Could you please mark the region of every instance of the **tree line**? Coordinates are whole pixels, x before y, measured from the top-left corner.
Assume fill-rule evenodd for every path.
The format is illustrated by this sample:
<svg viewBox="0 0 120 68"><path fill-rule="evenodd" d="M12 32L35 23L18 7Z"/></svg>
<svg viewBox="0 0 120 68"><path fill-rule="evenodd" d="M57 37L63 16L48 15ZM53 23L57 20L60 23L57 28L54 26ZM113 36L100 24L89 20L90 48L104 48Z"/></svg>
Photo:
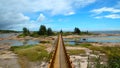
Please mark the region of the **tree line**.
<svg viewBox="0 0 120 68"><path fill-rule="evenodd" d="M31 33L25 26L23 29L23 34L21 35L26 36L32 36L45 35L43 36L47 35L45 36L50 36L54 34L54 33L51 28L48 28L47 30L46 26L42 25L41 25L39 29L39 31Z"/></svg>
<svg viewBox="0 0 120 68"><path fill-rule="evenodd" d="M42 25L41 25L39 30L38 33L40 35L46 35L50 36L54 34L51 28L46 29L46 26Z"/></svg>
<svg viewBox="0 0 120 68"><path fill-rule="evenodd" d="M31 33L25 26L23 29L23 35L26 36L31 36L29 35L34 36L40 36L41 35L46 36L50 36L55 35L55 32L50 28L47 29L45 25L41 25L38 31ZM79 28L75 27L73 32L65 32L61 30L60 33L63 33L63 35L76 34L78 35L83 34L87 34L89 32L81 32L81 30Z"/></svg>

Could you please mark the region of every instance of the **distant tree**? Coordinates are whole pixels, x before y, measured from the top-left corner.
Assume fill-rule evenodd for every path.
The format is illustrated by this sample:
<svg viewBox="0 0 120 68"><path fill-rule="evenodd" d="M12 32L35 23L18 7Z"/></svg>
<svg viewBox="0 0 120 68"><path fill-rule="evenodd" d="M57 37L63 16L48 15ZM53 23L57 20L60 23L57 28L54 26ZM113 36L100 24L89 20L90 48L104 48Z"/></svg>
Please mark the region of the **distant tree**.
<svg viewBox="0 0 120 68"><path fill-rule="evenodd" d="M75 27L74 32L76 34L80 34L81 32L79 28Z"/></svg>
<svg viewBox="0 0 120 68"><path fill-rule="evenodd" d="M30 31L25 27L23 29L23 33L25 36L30 35Z"/></svg>
<svg viewBox="0 0 120 68"><path fill-rule="evenodd" d="M27 28L27 34L30 35L30 32Z"/></svg>
<svg viewBox="0 0 120 68"><path fill-rule="evenodd" d="M88 30L84 33L86 34L90 34L88 31Z"/></svg>
<svg viewBox="0 0 120 68"><path fill-rule="evenodd" d="M51 28L48 28L47 33L48 37L49 36L53 35L53 32Z"/></svg>
<svg viewBox="0 0 120 68"><path fill-rule="evenodd" d="M60 29L60 33L63 33L62 29L61 31Z"/></svg>
<svg viewBox="0 0 120 68"><path fill-rule="evenodd" d="M41 25L39 30L38 33L40 35L47 35L47 33L46 26L42 25Z"/></svg>

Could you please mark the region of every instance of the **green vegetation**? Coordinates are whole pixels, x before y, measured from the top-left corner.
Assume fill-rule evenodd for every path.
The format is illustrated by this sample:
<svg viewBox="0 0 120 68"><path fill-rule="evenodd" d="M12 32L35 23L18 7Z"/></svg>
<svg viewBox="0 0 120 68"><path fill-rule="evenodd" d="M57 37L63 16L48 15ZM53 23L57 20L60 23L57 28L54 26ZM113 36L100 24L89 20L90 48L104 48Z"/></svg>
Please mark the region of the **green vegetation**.
<svg viewBox="0 0 120 68"><path fill-rule="evenodd" d="M26 28L24 26L23 31L23 35L27 36L30 35L30 31Z"/></svg>
<svg viewBox="0 0 120 68"><path fill-rule="evenodd" d="M109 68L120 68L120 55L109 55L108 60L108 64Z"/></svg>
<svg viewBox="0 0 120 68"><path fill-rule="evenodd" d="M33 34L32 32L30 36L33 37L39 37L40 36L37 31L34 31Z"/></svg>
<svg viewBox="0 0 120 68"><path fill-rule="evenodd" d="M66 36L69 35L92 35L94 34L87 31L80 31L80 29L76 27L75 27L73 32L67 31L65 32L61 30L60 33L61 31L62 35Z"/></svg>
<svg viewBox="0 0 120 68"><path fill-rule="evenodd" d="M94 47L89 47L89 48L94 50L98 50L104 53L108 56L108 64L109 68L120 68L120 47L96 47L92 48Z"/></svg>
<svg viewBox="0 0 120 68"><path fill-rule="evenodd" d="M102 64L101 63L101 57L100 56L94 57L93 56L91 60L95 62L90 62L90 56L88 56L88 61L87 68L109 68L106 63Z"/></svg>
<svg viewBox="0 0 120 68"><path fill-rule="evenodd" d="M79 28L75 27L74 32L74 34L80 34L81 32Z"/></svg>
<svg viewBox="0 0 120 68"><path fill-rule="evenodd" d="M18 36L18 37L22 37L29 36L31 35L29 30L25 27L23 29L23 33Z"/></svg>
<svg viewBox="0 0 120 68"><path fill-rule="evenodd" d="M77 45L67 44L65 44L65 46L69 46L73 47Z"/></svg>
<svg viewBox="0 0 120 68"><path fill-rule="evenodd" d="M50 43L50 41L40 41L40 43Z"/></svg>
<svg viewBox="0 0 120 68"><path fill-rule="evenodd" d="M47 31L45 26L43 25L41 25L39 30L38 33L40 35L47 35Z"/></svg>
<svg viewBox="0 0 120 68"><path fill-rule="evenodd" d="M85 50L67 50L68 54L73 55L84 54L85 54Z"/></svg>
<svg viewBox="0 0 120 68"><path fill-rule="evenodd" d="M69 35L73 35L73 32L62 32L62 35L65 36Z"/></svg>
<svg viewBox="0 0 120 68"><path fill-rule="evenodd" d="M61 31L60 29L60 33L63 33L62 29Z"/></svg>
<svg viewBox="0 0 120 68"><path fill-rule="evenodd" d="M20 35L17 36L19 37L25 37L25 35L24 34L20 34Z"/></svg>
<svg viewBox="0 0 120 68"><path fill-rule="evenodd" d="M67 46L74 46L72 47L76 46L85 47L91 49L89 50L93 50L93 52L98 51L102 53L105 53L107 58L108 58L107 64L100 64L100 62L101 58L99 57L95 59L95 67L93 68L120 68L120 47L118 46L111 47L107 46L92 46L91 44L85 43L81 43L83 44L75 45L71 45L67 44ZM81 53L83 51L74 50L76 51L72 50L71 50L67 52L71 55L76 55ZM87 67L90 68L92 67ZM83 52L84 54L84 51Z"/></svg>
<svg viewBox="0 0 120 68"><path fill-rule="evenodd" d="M66 44L66 46L70 46L74 47L78 46L79 47L86 47L93 46L91 44L87 43L81 43L81 44L69 45L71 44Z"/></svg>
<svg viewBox="0 0 120 68"><path fill-rule="evenodd" d="M91 33L87 31L85 32L81 32L80 35L93 35L93 33ZM94 34L94 35L95 35L96 34Z"/></svg>
<svg viewBox="0 0 120 68"><path fill-rule="evenodd" d="M116 55L120 56L120 52L119 54L120 50L120 47L114 47L102 46L89 46L86 48L88 48L95 51L99 51L108 55L108 56L111 55Z"/></svg>
<svg viewBox="0 0 120 68"><path fill-rule="evenodd" d="M89 31L84 31L84 32L79 29L80 28L75 27L74 30L73 34L82 35L92 35L92 33L87 32Z"/></svg>
<svg viewBox="0 0 120 68"><path fill-rule="evenodd" d="M67 35L71 35L75 34L78 35L91 35L92 33L87 32L89 31L85 32L81 32L79 28L75 27L74 31L72 32L69 31L65 32L61 30L60 32L51 31L53 30L50 28L47 29L45 25L41 25L38 31L36 31L30 32L25 26L23 29L23 34L21 34L17 37L20 37L30 36L34 37L45 36L49 36L56 35L60 33L62 33L62 35L66 36Z"/></svg>
<svg viewBox="0 0 120 68"><path fill-rule="evenodd" d="M23 33L18 36L19 37L32 36L33 37L46 36L50 36L55 35L51 28L46 29L46 26L42 25L41 25L39 29L39 31L35 31L30 33L30 32L25 26L23 29Z"/></svg>
<svg viewBox="0 0 120 68"><path fill-rule="evenodd" d="M17 37L23 37L28 36L35 37L46 36L50 36L59 34L59 32L52 31L52 29L50 28L47 29L45 25L41 25L39 29L39 31L35 31L31 32L26 28L24 26L23 31L24 32ZM91 35L92 33L87 32L89 31L85 32L82 32L78 29L80 28L75 27L74 32L68 32L70 31L64 32L61 30L60 33L63 33L61 34L65 36L70 35L76 34L79 35Z"/></svg>
<svg viewBox="0 0 120 68"><path fill-rule="evenodd" d="M45 49L46 47L45 46L37 45L31 46L33 45L28 45L26 46L12 46L10 50L11 50L15 53L19 55L18 56L21 58L23 58L23 57L30 61L42 61L46 60L49 55L47 51Z"/></svg>
<svg viewBox="0 0 120 68"><path fill-rule="evenodd" d="M39 30L38 33L39 35L46 36L50 36L54 35L54 33L51 28L46 29L46 26L42 25L41 25Z"/></svg>
<svg viewBox="0 0 120 68"><path fill-rule="evenodd" d="M51 28L48 28L47 33L48 36L50 36L54 34Z"/></svg>
<svg viewBox="0 0 120 68"><path fill-rule="evenodd" d="M93 46L91 44L87 43L83 43L79 45L82 47L86 47Z"/></svg>
<svg viewBox="0 0 120 68"><path fill-rule="evenodd" d="M105 46L88 46L86 47L94 51L100 51L101 53L105 53L107 55L108 59L108 66L106 67L111 68L120 68L120 47L118 46L111 47Z"/></svg>

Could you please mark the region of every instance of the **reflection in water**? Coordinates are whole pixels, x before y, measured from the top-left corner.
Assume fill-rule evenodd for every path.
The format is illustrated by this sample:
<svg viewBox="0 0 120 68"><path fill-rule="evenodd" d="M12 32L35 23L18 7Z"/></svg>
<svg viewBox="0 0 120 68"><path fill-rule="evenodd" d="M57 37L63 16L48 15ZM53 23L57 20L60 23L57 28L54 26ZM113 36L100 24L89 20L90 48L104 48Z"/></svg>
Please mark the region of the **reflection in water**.
<svg viewBox="0 0 120 68"><path fill-rule="evenodd" d="M87 41L90 42L104 42L102 43L108 42L115 43L119 43L120 41L120 36L108 36L104 37L97 37L87 38Z"/></svg>
<svg viewBox="0 0 120 68"><path fill-rule="evenodd" d="M120 36L107 36L103 37L96 37L84 38L86 39L83 38L76 41L77 40L64 39L66 41L70 44L73 45L77 43L77 44L81 42L95 42L106 43L110 42L111 43L120 43Z"/></svg>
<svg viewBox="0 0 120 68"><path fill-rule="evenodd" d="M2 40L1 39L0 44L5 44L9 45L14 46L26 45L39 44L39 41L37 40L26 40L22 41L14 40ZM10 44L8 44L8 43L9 43Z"/></svg>
<svg viewBox="0 0 120 68"><path fill-rule="evenodd" d="M0 40L0 45L8 45L15 46L26 45L39 44L40 41L36 40L27 40L29 39L20 41L16 40L11 40L7 39L5 40ZM3 33L5 34L0 34L0 38L8 38L14 36L16 36L22 33Z"/></svg>
<svg viewBox="0 0 120 68"><path fill-rule="evenodd" d="M19 35L21 33L2 33L4 34L0 34L0 38L9 38L10 37Z"/></svg>
<svg viewBox="0 0 120 68"><path fill-rule="evenodd" d="M27 45L27 41L29 40L24 40L23 43L23 45Z"/></svg>

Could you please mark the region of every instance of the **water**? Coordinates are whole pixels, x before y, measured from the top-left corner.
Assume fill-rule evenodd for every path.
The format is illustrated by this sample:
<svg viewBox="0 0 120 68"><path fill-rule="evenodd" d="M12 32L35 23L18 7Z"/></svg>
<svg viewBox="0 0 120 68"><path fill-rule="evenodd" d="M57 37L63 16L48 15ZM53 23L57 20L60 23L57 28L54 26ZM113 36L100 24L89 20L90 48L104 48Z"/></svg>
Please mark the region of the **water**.
<svg viewBox="0 0 120 68"><path fill-rule="evenodd" d="M20 40L22 41L16 40L12 40L6 39L8 40L0 40L0 45L9 45L14 46L27 45L39 44L40 41L38 40ZM17 33L18 34L14 33L9 33L11 34L0 34L0 38L9 38L10 37L20 35Z"/></svg>
<svg viewBox="0 0 120 68"><path fill-rule="evenodd" d="M66 42L63 43L73 45L77 44L73 41L70 41Z"/></svg>
<svg viewBox="0 0 120 68"><path fill-rule="evenodd" d="M2 40L1 42L0 40L0 44L4 44L14 46L27 45L39 44L39 41L37 40L26 40L22 41L14 40Z"/></svg>
<svg viewBox="0 0 120 68"><path fill-rule="evenodd" d="M12 36L16 36L20 34L21 33L3 33L5 34L0 34L0 38L7 38Z"/></svg>
<svg viewBox="0 0 120 68"><path fill-rule="evenodd" d="M89 31L93 33L97 33L100 34L98 33L103 34L120 34L120 31Z"/></svg>
<svg viewBox="0 0 120 68"><path fill-rule="evenodd" d="M83 39L79 39L78 38L77 43L79 42L94 42L107 43L107 42L114 43L120 43L120 36L107 36L103 37L94 37L86 38L86 41L81 40ZM0 44L8 44L12 46L15 46L26 45L39 44L40 41L36 40L24 40L20 41L16 40L2 40L1 39ZM9 34L0 34L0 38L5 38L17 35L19 34L11 33ZM63 39L66 41L67 40L68 42L67 43L71 44L72 45L76 44L76 42L73 40L68 39ZM66 43L66 42L65 42L65 43Z"/></svg>
<svg viewBox="0 0 120 68"><path fill-rule="evenodd" d="M94 37L86 38L86 40L81 39L81 38L77 40L77 42L74 40L69 40L71 39L67 40L69 39L63 39L68 41L66 42L72 45L77 44L79 44L81 42L93 42L106 43L120 43L120 36L105 36L103 37Z"/></svg>
<svg viewBox="0 0 120 68"><path fill-rule="evenodd" d="M96 37L86 38L87 40L85 41L90 42L95 42L108 43L106 42L115 43L120 43L120 36L107 36L103 37Z"/></svg>

